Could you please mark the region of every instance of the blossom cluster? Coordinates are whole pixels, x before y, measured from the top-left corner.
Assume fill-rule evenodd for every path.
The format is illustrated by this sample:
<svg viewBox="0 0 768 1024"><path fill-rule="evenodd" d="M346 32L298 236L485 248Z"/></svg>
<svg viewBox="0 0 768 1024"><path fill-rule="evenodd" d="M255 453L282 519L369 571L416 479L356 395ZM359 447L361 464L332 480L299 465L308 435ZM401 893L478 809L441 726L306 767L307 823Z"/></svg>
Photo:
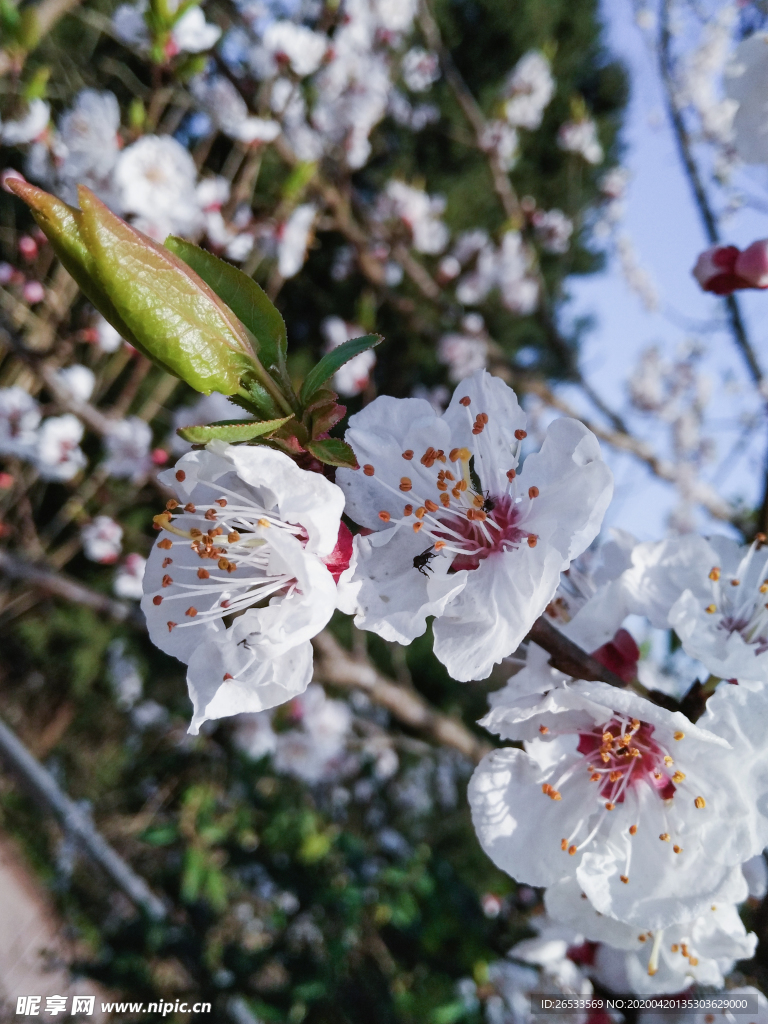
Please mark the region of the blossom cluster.
<svg viewBox="0 0 768 1024"><path fill-rule="evenodd" d="M552 668L544 651L530 643L519 669L491 699L491 709L481 724L502 738L523 744L494 750L476 770L468 792L480 842L496 864L522 883L544 887L548 934L574 949L589 943L586 972L612 990L642 994L680 992L692 983L720 987L736 961L752 957L757 937L747 933L736 909L750 891L761 897L766 887L762 853L768 838L762 783L768 762L762 739L768 708L765 602L768 557L763 536L746 548L722 537L709 540L692 535L672 541L640 543L625 534L603 546L601 564L590 572L574 568L546 612L555 626L630 684L626 689L576 679ZM675 683L644 656L623 624L630 615L644 619L651 634L672 630L689 661L706 681L697 722L664 706L663 692L683 698L693 679Z"/></svg>

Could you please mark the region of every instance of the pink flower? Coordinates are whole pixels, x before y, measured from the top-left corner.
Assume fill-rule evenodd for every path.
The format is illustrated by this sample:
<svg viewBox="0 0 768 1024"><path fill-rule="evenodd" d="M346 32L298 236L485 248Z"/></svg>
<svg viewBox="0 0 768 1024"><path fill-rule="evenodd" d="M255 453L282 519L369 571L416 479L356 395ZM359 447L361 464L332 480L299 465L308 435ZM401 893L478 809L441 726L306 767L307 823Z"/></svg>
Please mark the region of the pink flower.
<svg viewBox="0 0 768 1024"><path fill-rule="evenodd" d="M693 270L693 274L703 289L718 295L728 295L737 290L746 289L768 289L768 240L760 240L754 242L743 251L732 245L711 247L700 255Z"/></svg>

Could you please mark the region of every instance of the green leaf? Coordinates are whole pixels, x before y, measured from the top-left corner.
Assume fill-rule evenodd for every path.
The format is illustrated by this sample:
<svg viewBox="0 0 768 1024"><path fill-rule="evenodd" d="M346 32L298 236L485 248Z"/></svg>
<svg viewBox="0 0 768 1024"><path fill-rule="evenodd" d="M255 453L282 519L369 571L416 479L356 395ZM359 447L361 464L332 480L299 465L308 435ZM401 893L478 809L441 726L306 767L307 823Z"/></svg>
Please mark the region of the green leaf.
<svg viewBox="0 0 768 1024"><path fill-rule="evenodd" d="M194 425L177 429L177 434L185 440L194 444L204 444L215 439L230 443L244 442L276 430L289 421L292 417L287 417L267 421L237 422L221 421L205 425Z"/></svg>
<svg viewBox="0 0 768 1024"><path fill-rule="evenodd" d="M300 395L300 399L303 405L307 405L317 390L336 373L339 368L355 356L366 350L376 346L383 341L383 336L376 334L371 334L344 343L325 355L308 374L303 384Z"/></svg>
<svg viewBox="0 0 768 1024"><path fill-rule="evenodd" d="M259 367L245 330L234 314L185 262L118 218L87 188L80 186L78 191L82 214L79 225L85 244L93 259L96 275L121 317L149 355L198 391L208 395L215 390L227 396L241 390L241 378L258 372Z"/></svg>
<svg viewBox="0 0 768 1024"><path fill-rule="evenodd" d="M355 469L359 468L357 460L352 449L346 442L336 438L327 438L329 439L315 440L306 442L305 446L317 459L326 464L344 468Z"/></svg>
<svg viewBox="0 0 768 1024"><path fill-rule="evenodd" d="M287 332L282 316L263 290L254 280L235 267L193 244L175 236L168 236L164 245L191 267L232 310L258 341L260 358L267 369L283 367L287 349Z"/></svg>

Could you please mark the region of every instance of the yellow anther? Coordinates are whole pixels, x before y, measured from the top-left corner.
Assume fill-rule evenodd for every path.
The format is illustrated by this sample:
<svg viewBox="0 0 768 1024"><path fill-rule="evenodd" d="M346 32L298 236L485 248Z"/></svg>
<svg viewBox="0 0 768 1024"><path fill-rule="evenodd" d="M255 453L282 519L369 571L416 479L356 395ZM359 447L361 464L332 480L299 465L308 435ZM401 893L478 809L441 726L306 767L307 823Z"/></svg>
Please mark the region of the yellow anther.
<svg viewBox="0 0 768 1024"><path fill-rule="evenodd" d="M659 839L662 841L666 842L670 842L671 837L669 833L663 833L659 835Z"/></svg>
<svg viewBox="0 0 768 1024"><path fill-rule="evenodd" d="M265 518L261 518L257 521L257 525L264 528L269 528L270 524L269 520Z"/></svg>
<svg viewBox="0 0 768 1024"><path fill-rule="evenodd" d="M677 741L682 740L686 734L682 731L676 731L674 734L674 739Z"/></svg>
<svg viewBox="0 0 768 1024"><path fill-rule="evenodd" d="M635 823L629 827L629 831L630 835L634 836L637 833L638 827Z"/></svg>
<svg viewBox="0 0 768 1024"><path fill-rule="evenodd" d="M678 770L673 774L672 781L675 783L679 783L683 781L686 777L684 773Z"/></svg>
<svg viewBox="0 0 768 1024"><path fill-rule="evenodd" d="M664 758L664 762L666 766L671 766L674 762L671 756L667 755Z"/></svg>
<svg viewBox="0 0 768 1024"><path fill-rule="evenodd" d="M721 571L719 567L713 567L709 574L709 579L713 581L717 581L720 579Z"/></svg>
<svg viewBox="0 0 768 1024"><path fill-rule="evenodd" d="M679 854L683 852L682 848L678 845L673 845L673 850L675 854Z"/></svg>
<svg viewBox="0 0 768 1024"><path fill-rule="evenodd" d="M714 604L709 604L705 609L706 613L710 614L714 614L717 610L716 605Z"/></svg>
<svg viewBox="0 0 768 1024"><path fill-rule="evenodd" d="M629 877L625 875L620 875L620 879L624 884L628 884L629 881Z"/></svg>
<svg viewBox="0 0 768 1024"><path fill-rule="evenodd" d="M705 799L701 796L697 796L694 801L694 804L697 809L703 809L706 805Z"/></svg>

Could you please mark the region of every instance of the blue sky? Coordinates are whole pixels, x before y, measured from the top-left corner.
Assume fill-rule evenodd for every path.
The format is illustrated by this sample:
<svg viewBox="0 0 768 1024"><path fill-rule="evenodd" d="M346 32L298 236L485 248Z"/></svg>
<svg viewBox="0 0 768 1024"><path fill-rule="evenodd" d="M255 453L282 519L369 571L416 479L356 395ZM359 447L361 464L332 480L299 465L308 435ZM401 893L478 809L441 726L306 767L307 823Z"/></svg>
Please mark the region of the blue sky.
<svg viewBox="0 0 768 1024"><path fill-rule="evenodd" d="M739 416L745 409L756 408L756 395L749 387L741 358L727 334L711 326L722 314L719 302L701 292L690 273L698 253L708 246L677 153L651 51L636 24L629 0L608 0L603 4L608 47L624 62L630 74L631 97L623 139L625 149L624 164L631 173L621 230L630 235L640 263L655 283L661 300L659 312L649 313L625 281L617 260L612 258L605 273L571 282L571 315L592 314L596 324L583 343L581 366L588 379L615 406L627 411L625 380L642 349L656 343L671 357L690 337L706 345L705 367L712 381L711 424L718 457L702 475L728 497L756 501L761 489L762 436L753 436L746 452L737 460L727 458L739 434ZM673 489L655 480L633 460L605 452L616 474L617 494L606 523L627 529L643 540L664 535L668 513L675 499ZM740 293L756 350L768 371L768 293ZM768 216L744 209L726 222L724 240L742 245L768 234ZM662 449L664 438L643 416L628 413L635 430ZM766 168L745 169L742 176L765 194L760 181ZM699 526L706 532L728 530L702 515ZM567 388L567 397L586 411L588 407L574 389Z"/></svg>

